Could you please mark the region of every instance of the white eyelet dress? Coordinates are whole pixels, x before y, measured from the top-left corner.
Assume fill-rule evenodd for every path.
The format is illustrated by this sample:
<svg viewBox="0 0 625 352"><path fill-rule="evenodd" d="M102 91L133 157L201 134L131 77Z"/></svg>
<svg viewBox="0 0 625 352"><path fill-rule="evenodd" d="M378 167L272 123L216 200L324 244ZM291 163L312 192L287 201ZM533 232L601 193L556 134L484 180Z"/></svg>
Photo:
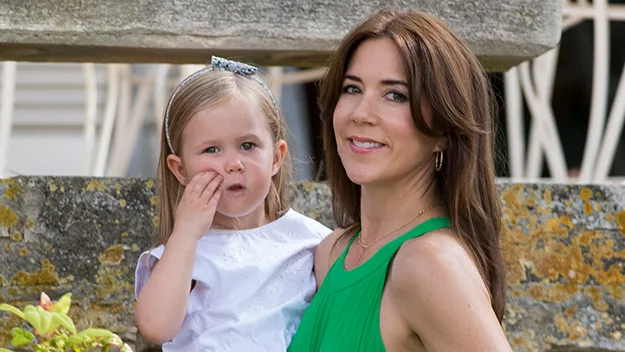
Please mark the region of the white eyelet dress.
<svg viewBox="0 0 625 352"><path fill-rule="evenodd" d="M314 254L317 244L332 231L314 220L291 209L280 218L264 226L247 230L225 230L211 229L198 243L192 278L197 283L189 295L188 309L179 333L173 340L163 344L163 351L190 351L285 352L316 289L316 284L313 272ZM161 258L165 248L161 245L141 254L136 270L135 291L136 298L149 277L151 268L156 260Z"/></svg>

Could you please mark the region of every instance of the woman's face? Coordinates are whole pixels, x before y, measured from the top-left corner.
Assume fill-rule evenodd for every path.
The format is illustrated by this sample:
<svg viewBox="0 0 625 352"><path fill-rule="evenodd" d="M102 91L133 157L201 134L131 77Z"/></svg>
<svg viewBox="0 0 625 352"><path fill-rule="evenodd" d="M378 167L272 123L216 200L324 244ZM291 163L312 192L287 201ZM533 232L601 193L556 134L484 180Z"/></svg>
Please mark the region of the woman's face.
<svg viewBox="0 0 625 352"><path fill-rule="evenodd" d="M419 170L430 168L434 171L435 140L424 135L416 129L411 113L408 82L402 58L398 48L389 38L368 39L361 43L355 51L347 67L341 95L335 108L333 122L339 156L350 180L358 185L379 184L420 176ZM428 122L431 110L425 102L421 109Z"/></svg>

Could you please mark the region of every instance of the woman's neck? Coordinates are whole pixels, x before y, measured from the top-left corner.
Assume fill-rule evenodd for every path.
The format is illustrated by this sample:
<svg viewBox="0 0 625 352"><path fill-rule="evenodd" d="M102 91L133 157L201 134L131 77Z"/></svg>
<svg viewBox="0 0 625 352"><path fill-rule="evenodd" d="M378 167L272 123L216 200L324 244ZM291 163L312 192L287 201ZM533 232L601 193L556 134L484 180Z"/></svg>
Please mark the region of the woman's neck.
<svg viewBox="0 0 625 352"><path fill-rule="evenodd" d="M363 240L371 242L388 235L395 231L399 234L404 233L408 229L428 218L433 214L441 214L441 209L437 209L441 201L437 194L437 188L432 177L414 177L398 180L382 184L362 185L361 190L361 223ZM415 217L420 211L425 211L421 216Z"/></svg>

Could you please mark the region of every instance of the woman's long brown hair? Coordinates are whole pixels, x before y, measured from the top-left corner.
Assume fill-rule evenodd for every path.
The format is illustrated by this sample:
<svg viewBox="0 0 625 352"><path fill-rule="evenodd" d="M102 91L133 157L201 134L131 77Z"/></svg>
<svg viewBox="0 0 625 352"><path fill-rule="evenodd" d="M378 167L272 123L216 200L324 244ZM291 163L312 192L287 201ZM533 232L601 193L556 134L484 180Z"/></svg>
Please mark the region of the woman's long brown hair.
<svg viewBox="0 0 625 352"><path fill-rule="evenodd" d="M402 55L408 80L411 110L415 125L420 132L431 137L445 137L448 143L442 169L435 173L435 184L451 218L452 228L471 253L490 292L493 308L500 322L503 316L505 301L505 285L504 268L499 246L500 226L500 204L495 185L493 100L491 90L482 66L461 39L447 25L430 15L417 11L404 12L382 11L370 17L346 36L330 60L327 73L321 83L319 103L324 124L323 132L328 180L332 189L334 218L339 227L354 229L360 225L360 187L349 179L338 155L332 120L335 108L341 94L345 71L356 48L367 39L388 38L396 44ZM420 109L422 96L432 106L432 127L426 123ZM346 231L345 236L353 235L353 231Z"/></svg>

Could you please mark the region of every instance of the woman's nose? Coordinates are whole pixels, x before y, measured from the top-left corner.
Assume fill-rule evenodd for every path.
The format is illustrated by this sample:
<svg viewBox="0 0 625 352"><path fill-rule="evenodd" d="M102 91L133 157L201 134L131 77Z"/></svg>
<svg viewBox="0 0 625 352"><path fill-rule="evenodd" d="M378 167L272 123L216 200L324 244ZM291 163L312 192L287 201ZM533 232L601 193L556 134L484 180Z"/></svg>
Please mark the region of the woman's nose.
<svg viewBox="0 0 625 352"><path fill-rule="evenodd" d="M363 95L354 110L351 117L354 122L362 124L375 124L377 120L375 108L373 98Z"/></svg>

